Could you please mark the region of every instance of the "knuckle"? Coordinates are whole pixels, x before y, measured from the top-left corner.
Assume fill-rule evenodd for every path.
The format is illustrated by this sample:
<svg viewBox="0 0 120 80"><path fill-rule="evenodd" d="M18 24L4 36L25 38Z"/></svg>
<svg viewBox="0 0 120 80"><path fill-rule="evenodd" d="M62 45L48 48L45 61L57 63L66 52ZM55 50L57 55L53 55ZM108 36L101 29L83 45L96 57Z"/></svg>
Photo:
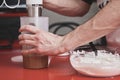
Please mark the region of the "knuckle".
<svg viewBox="0 0 120 80"><path fill-rule="evenodd" d="M23 40L22 43L24 43L24 44L28 42L25 40Z"/></svg>
<svg viewBox="0 0 120 80"><path fill-rule="evenodd" d="M23 34L19 35L18 39L19 38L20 39L24 39L24 35Z"/></svg>
<svg viewBox="0 0 120 80"><path fill-rule="evenodd" d="M20 36L19 34L18 39L21 39L21 35Z"/></svg>
<svg viewBox="0 0 120 80"><path fill-rule="evenodd" d="M27 25L23 26L24 31L25 30L28 30L29 29L29 25Z"/></svg>
<svg viewBox="0 0 120 80"><path fill-rule="evenodd" d="M39 43L37 41L36 43L35 41L34 46L39 47Z"/></svg>
<svg viewBox="0 0 120 80"><path fill-rule="evenodd" d="M41 38L37 35L35 35L35 40L39 41L40 39Z"/></svg>
<svg viewBox="0 0 120 80"><path fill-rule="evenodd" d="M36 29L36 33L40 33L40 30L37 26Z"/></svg>

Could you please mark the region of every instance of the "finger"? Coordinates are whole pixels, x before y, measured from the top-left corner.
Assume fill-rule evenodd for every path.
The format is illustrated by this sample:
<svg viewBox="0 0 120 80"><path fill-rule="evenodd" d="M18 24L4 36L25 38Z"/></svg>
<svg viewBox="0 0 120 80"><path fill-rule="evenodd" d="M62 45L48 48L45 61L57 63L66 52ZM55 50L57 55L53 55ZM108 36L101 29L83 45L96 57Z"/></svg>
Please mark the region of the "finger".
<svg viewBox="0 0 120 80"><path fill-rule="evenodd" d="M34 49L25 49L27 50L24 49L20 51L22 52L20 53L25 54L34 54L32 53L37 54Z"/></svg>
<svg viewBox="0 0 120 80"><path fill-rule="evenodd" d="M36 41L30 40L23 40L19 41L19 44L22 45L27 45L37 47L38 43L34 42Z"/></svg>
<svg viewBox="0 0 120 80"><path fill-rule="evenodd" d="M34 33L34 34L40 31L41 30L37 27L29 25L24 25L26 26L22 26L19 30L19 32L27 32Z"/></svg>
<svg viewBox="0 0 120 80"><path fill-rule="evenodd" d="M34 54L45 55L54 56L56 55L49 52L45 53L47 52L43 53L45 52L39 52L34 48L30 49L28 49L24 50L26 49L20 51L22 52L20 53L25 54Z"/></svg>
<svg viewBox="0 0 120 80"><path fill-rule="evenodd" d="M24 39L29 40L35 40L35 36L31 34L20 34L18 38L20 39L18 40L26 40Z"/></svg>
<svg viewBox="0 0 120 80"><path fill-rule="evenodd" d="M44 55L48 55L43 53L44 52L39 52L34 48L31 49L28 49L24 50L26 49L21 50L21 53L24 54L37 54Z"/></svg>

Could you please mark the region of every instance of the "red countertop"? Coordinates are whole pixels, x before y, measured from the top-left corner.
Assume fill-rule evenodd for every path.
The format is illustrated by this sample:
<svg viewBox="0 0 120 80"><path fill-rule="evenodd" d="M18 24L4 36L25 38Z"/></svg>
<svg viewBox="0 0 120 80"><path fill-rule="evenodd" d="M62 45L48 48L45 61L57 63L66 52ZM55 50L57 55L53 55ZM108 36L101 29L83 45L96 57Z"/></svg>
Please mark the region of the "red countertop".
<svg viewBox="0 0 120 80"><path fill-rule="evenodd" d="M120 80L120 76L105 78L98 78L85 76L77 73L71 66L69 62L69 56L59 57L61 56L52 57L49 67L47 68L37 70L25 69L23 67L22 62L13 62L11 61L11 57L18 56L16 55L21 55L20 50L19 48L15 48L11 49L8 49L0 50L0 80ZM19 47L15 45L14 45L14 47Z"/></svg>
<svg viewBox="0 0 120 80"><path fill-rule="evenodd" d="M28 15L27 12L0 12L0 17L14 17L27 16Z"/></svg>

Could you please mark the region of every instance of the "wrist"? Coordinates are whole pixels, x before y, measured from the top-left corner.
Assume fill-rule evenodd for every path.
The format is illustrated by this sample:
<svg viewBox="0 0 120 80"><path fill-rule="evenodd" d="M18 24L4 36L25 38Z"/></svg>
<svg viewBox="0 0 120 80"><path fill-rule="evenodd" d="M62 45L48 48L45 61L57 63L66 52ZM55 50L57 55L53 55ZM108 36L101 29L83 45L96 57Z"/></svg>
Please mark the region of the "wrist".
<svg viewBox="0 0 120 80"><path fill-rule="evenodd" d="M63 36L61 41L60 50L64 52L62 53L67 52L71 50L72 50L72 46L69 41L71 41L67 39L67 35Z"/></svg>

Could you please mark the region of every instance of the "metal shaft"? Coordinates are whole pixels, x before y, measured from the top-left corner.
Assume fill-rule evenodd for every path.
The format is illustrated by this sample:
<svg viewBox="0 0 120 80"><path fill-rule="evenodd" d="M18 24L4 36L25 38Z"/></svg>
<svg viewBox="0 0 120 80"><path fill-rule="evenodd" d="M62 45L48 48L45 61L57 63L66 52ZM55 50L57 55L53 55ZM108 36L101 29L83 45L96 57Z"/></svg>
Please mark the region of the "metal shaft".
<svg viewBox="0 0 120 80"><path fill-rule="evenodd" d="M31 17L37 17L42 16L42 6L38 4L31 4L33 5L28 5L28 16Z"/></svg>

